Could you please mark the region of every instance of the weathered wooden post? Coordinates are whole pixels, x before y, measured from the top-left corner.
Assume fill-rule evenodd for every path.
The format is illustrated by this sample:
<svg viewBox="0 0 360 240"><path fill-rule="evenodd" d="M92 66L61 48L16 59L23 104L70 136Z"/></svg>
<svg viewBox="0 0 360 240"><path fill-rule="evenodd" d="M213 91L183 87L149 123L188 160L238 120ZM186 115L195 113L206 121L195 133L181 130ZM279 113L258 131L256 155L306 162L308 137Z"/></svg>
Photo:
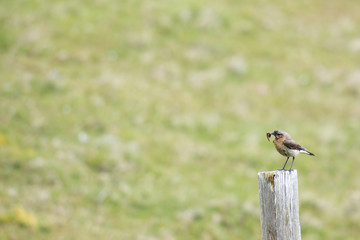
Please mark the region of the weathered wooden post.
<svg viewBox="0 0 360 240"><path fill-rule="evenodd" d="M261 216L262 240L301 240L301 234L299 218L298 184L297 179L297 170L288 171L278 170L279 171L260 172L258 173L260 206Z"/></svg>

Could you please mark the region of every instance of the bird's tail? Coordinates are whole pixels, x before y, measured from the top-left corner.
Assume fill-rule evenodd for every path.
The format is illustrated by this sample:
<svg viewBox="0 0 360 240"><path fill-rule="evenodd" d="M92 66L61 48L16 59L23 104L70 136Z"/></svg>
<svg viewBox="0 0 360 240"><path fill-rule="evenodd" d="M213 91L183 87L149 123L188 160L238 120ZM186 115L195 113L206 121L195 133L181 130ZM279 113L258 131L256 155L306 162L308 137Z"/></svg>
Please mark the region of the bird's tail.
<svg viewBox="0 0 360 240"><path fill-rule="evenodd" d="M299 152L303 153L313 156L314 156L316 155L306 150L302 150Z"/></svg>

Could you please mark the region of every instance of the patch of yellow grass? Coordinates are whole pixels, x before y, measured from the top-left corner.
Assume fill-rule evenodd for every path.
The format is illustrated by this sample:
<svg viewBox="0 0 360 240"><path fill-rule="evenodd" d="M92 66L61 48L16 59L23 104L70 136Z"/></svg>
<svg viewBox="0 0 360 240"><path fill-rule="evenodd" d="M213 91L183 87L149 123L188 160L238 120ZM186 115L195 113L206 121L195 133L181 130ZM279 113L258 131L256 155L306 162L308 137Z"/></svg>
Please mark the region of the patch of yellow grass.
<svg viewBox="0 0 360 240"><path fill-rule="evenodd" d="M24 227L35 228L39 227L39 222L37 217L32 213L25 209L24 207L20 206L16 206L8 212L7 212L0 216L0 222L4 224L17 224Z"/></svg>

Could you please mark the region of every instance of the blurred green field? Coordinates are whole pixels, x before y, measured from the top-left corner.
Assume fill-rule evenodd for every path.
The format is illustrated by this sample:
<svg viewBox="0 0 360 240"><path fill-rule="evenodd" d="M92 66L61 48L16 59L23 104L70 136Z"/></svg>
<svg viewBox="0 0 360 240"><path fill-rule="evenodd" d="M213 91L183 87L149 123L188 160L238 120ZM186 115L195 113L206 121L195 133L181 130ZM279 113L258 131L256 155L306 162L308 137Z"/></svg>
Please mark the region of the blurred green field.
<svg viewBox="0 0 360 240"><path fill-rule="evenodd" d="M297 157L294 167L298 170L302 238L306 240L324 239L355 240L360 234L360 120L360 4L354 0L343 1L327 0L312 1L214 0L206 1L190 0L178 1L96 0L86 1L2 0L0 12L0 239L75 239L172 240L261 239L258 196L257 172L281 168L285 160L266 139L265 132L281 129L289 132L295 140L316 154L315 158L303 155Z"/></svg>

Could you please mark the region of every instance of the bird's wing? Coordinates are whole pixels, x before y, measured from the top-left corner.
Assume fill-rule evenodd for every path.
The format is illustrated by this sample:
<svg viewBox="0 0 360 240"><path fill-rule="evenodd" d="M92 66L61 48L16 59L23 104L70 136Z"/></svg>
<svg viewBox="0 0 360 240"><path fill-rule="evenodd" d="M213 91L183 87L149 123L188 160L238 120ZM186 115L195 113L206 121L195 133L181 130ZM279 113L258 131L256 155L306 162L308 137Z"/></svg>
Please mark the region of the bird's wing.
<svg viewBox="0 0 360 240"><path fill-rule="evenodd" d="M299 150L307 150L304 148L300 145L295 142L296 141L290 140L285 140L284 139L283 144L290 149Z"/></svg>

